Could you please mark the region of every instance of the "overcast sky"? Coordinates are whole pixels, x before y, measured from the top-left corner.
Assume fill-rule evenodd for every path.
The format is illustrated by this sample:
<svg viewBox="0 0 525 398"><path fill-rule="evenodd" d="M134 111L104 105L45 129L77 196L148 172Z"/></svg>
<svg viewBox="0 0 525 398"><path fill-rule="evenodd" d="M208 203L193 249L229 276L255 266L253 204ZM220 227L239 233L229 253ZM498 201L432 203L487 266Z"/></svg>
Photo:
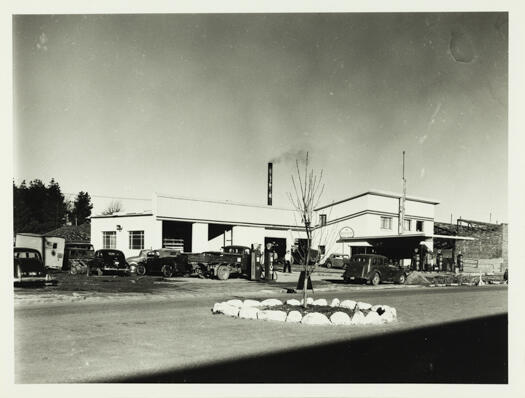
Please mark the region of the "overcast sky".
<svg viewBox="0 0 525 398"><path fill-rule="evenodd" d="M506 14L290 14L19 16L14 17L14 143L15 181L56 178L65 192L87 191L94 196L95 211L101 211L110 199L96 196L150 198L153 191L199 198L266 204L266 162L274 160L274 206L290 206L287 197L295 158L309 151L314 169L324 169L325 185L324 204L373 188L401 192L402 150L406 150L407 194L437 199L436 219L450 221L450 216L489 221L507 221L507 131L508 27ZM125 211L151 207L147 202L123 200Z"/></svg>

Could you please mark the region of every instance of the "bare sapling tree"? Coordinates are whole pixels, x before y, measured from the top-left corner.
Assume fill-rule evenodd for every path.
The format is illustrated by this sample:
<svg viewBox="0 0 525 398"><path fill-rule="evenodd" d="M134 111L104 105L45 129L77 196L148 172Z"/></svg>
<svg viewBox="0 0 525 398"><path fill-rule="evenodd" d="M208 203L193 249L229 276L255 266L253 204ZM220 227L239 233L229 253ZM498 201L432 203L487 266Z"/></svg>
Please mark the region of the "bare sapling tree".
<svg viewBox="0 0 525 398"><path fill-rule="evenodd" d="M116 200L112 200L106 208L102 213L104 215L111 215L115 213L119 212L123 210L123 207L121 202Z"/></svg>
<svg viewBox="0 0 525 398"><path fill-rule="evenodd" d="M323 174L322 170L318 173L309 167L309 155L307 151L305 158L304 169L302 173L298 158L296 161L296 175L291 175L292 183L294 189L293 193L288 193L289 199L293 207L301 218L301 224L304 229L306 236L306 254L302 256L304 264L303 304L306 309L307 305L307 294L308 280L310 272L309 267L313 234L315 226L314 217L314 210L318 205L324 191Z"/></svg>

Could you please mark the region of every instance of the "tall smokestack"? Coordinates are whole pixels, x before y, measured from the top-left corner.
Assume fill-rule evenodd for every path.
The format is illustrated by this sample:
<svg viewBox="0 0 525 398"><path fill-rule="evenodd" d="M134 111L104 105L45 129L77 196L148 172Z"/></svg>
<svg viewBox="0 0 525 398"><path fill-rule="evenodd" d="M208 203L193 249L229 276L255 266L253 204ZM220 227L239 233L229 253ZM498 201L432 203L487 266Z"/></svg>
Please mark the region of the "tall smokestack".
<svg viewBox="0 0 525 398"><path fill-rule="evenodd" d="M270 161L270 163L268 163L268 186L267 203L270 207L272 204L272 195L273 175L273 165Z"/></svg>

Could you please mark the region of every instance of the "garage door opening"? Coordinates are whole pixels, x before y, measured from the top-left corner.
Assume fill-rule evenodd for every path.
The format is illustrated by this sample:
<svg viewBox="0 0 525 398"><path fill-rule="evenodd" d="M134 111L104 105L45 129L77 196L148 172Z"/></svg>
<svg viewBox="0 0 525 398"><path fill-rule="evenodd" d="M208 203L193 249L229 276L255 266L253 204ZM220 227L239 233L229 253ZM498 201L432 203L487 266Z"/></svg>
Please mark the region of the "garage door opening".
<svg viewBox="0 0 525 398"><path fill-rule="evenodd" d="M211 222L208 226L208 242L213 241L211 240L216 240L220 241L220 246L233 245L233 226L225 224L211 224Z"/></svg>
<svg viewBox="0 0 525 398"><path fill-rule="evenodd" d="M193 223L189 222L169 221L162 221L162 240L163 248L172 248L176 249L180 247L182 248L184 252L190 252L192 247L192 227Z"/></svg>

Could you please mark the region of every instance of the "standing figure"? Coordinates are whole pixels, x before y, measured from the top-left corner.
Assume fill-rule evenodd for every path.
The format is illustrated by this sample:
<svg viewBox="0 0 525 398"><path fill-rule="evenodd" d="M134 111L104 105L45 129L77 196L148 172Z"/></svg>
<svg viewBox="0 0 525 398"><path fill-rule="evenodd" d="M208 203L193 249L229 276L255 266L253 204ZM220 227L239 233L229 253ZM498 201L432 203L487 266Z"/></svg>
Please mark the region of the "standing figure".
<svg viewBox="0 0 525 398"><path fill-rule="evenodd" d="M288 273L291 273L291 260L292 258L290 250L287 250L284 257L284 262L283 273L287 272L288 269Z"/></svg>
<svg viewBox="0 0 525 398"><path fill-rule="evenodd" d="M420 271L420 256L418 248L414 248L414 253L412 257L411 269L415 271Z"/></svg>
<svg viewBox="0 0 525 398"><path fill-rule="evenodd" d="M463 272L463 256L461 252L462 251L459 251L457 257L457 267L459 268L459 272Z"/></svg>
<svg viewBox="0 0 525 398"><path fill-rule="evenodd" d="M441 250L438 250L436 257L436 267L438 272L443 271L443 256Z"/></svg>

